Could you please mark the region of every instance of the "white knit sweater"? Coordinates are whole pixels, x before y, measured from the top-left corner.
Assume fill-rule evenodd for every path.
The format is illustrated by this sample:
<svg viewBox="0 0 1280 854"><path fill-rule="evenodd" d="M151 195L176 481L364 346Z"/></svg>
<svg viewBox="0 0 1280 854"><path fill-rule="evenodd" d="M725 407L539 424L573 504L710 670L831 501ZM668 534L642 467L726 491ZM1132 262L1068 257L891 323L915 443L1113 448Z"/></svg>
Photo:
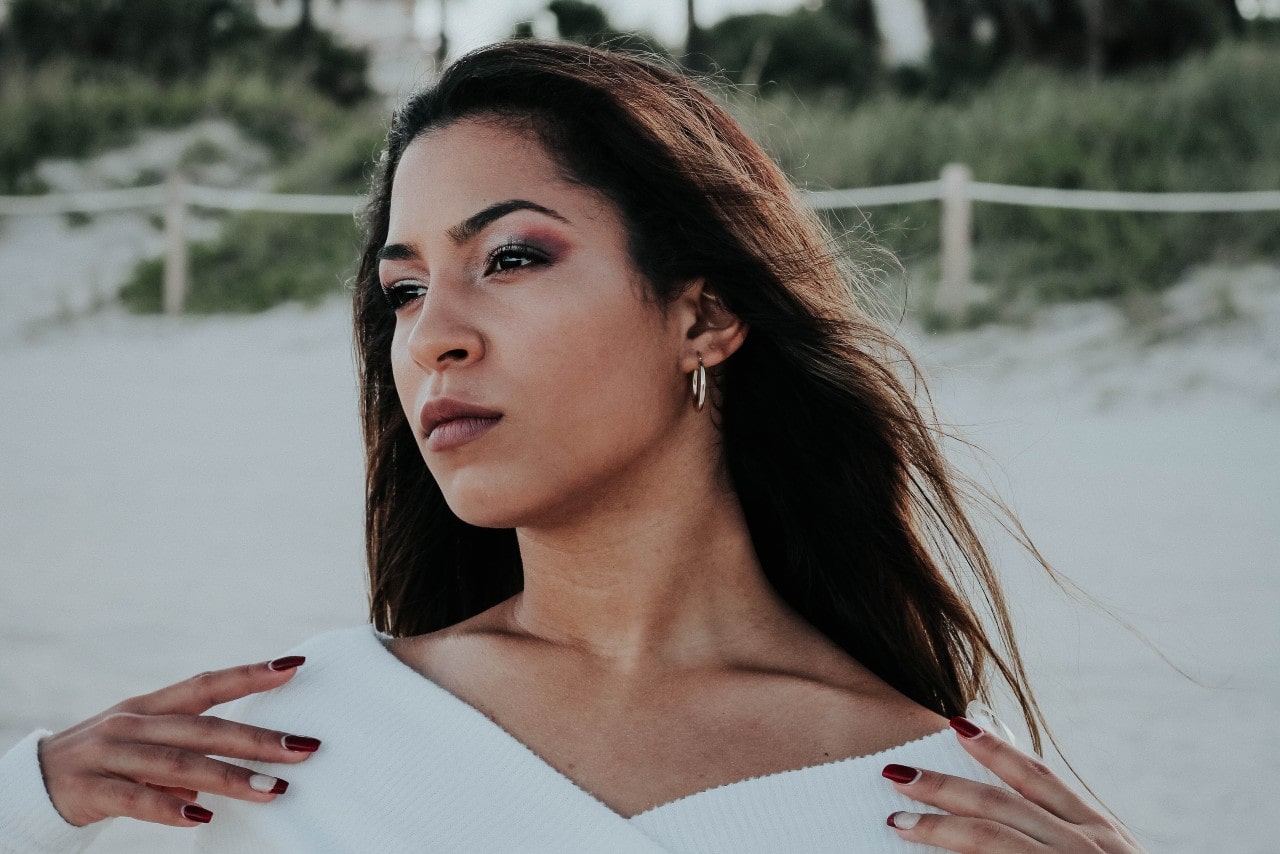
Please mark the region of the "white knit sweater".
<svg viewBox="0 0 1280 854"><path fill-rule="evenodd" d="M625 819L559 772L478 710L399 662L368 625L319 635L293 650L309 661L287 685L216 709L220 716L320 738L324 746L304 763L286 767L245 764L290 780L288 793L265 805L206 795L200 801L215 813L211 824L194 829L198 850L210 852L376 852L426 851L613 852L864 852L870 854L935 850L902 842L884 820L895 810L937 811L899 795L879 773L884 763L895 762L1003 785L960 747L949 729L877 753L748 779L705 790ZM102 824L74 829L59 817L45 793L36 756L37 731L0 759L0 852L77 852L89 846Z"/></svg>

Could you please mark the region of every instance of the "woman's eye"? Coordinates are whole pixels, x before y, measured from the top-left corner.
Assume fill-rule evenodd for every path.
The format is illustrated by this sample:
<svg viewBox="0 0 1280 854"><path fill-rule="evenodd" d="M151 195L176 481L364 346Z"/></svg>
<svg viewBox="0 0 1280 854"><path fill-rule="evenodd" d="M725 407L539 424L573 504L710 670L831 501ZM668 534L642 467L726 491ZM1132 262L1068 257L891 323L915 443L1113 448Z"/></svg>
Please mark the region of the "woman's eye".
<svg viewBox="0 0 1280 854"><path fill-rule="evenodd" d="M547 259L545 254L530 246L523 244L508 244L497 249L490 254L486 272L501 273L529 266L536 263L544 263Z"/></svg>
<svg viewBox="0 0 1280 854"><path fill-rule="evenodd" d="M382 288L384 296L392 309L397 311L426 293L427 287L421 283L409 281L393 284Z"/></svg>

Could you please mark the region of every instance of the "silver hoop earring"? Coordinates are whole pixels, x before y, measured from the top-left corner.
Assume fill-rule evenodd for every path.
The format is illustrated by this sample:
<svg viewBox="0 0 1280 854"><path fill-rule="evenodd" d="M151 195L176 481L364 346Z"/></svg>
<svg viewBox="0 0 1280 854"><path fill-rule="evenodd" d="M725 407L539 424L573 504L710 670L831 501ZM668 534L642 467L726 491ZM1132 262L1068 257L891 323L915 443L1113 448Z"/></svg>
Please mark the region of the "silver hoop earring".
<svg viewBox="0 0 1280 854"><path fill-rule="evenodd" d="M705 401L707 380L702 358L700 352L698 354L698 366L692 373L692 394L697 411L702 411Z"/></svg>

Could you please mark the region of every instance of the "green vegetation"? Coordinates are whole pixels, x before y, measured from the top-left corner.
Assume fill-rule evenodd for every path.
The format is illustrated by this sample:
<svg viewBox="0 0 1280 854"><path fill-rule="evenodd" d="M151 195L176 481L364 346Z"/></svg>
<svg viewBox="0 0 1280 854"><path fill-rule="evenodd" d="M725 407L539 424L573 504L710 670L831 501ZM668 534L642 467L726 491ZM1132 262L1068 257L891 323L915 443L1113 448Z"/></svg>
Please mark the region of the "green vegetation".
<svg viewBox="0 0 1280 854"><path fill-rule="evenodd" d="M935 179L946 162L968 163L976 180L1047 187L1163 191L1218 191L1280 187L1280 160L1273 156L1280 121L1280 50L1258 43L1226 43L1210 53L1191 56L1162 74L1144 70L1098 82L1043 68L1010 68L970 98L943 103L886 94L851 110L838 98L805 101L784 93L765 99L732 95L730 107L802 186L817 189L881 185ZM1280 213L1188 214L1085 212L977 203L975 207L975 279L990 288L988 301L974 307L970 321L1016 317L1031 302L1094 298L1129 298L1171 286L1190 265L1208 261L1246 261L1280 254ZM284 298L310 301L338 288L353 272L357 237L351 222L341 217L247 215L232 217L221 240L192 249L192 311L257 310ZM911 273L912 303L924 310L938 274L938 203L866 208L871 234L857 210L828 214L832 226L854 238L869 238L897 252ZM365 115L320 138L284 173L281 189L310 192L359 192L379 148L380 122ZM140 311L159 309L159 263L144 266L123 296Z"/></svg>
<svg viewBox="0 0 1280 854"><path fill-rule="evenodd" d="M978 181L1048 187L1158 191L1215 191L1279 188L1280 41L1267 37L1225 38L1226 25L1205 25L1218 45L1208 52L1170 43L1159 49L1183 58L1164 67L1124 40L1110 42L1102 72L1086 70L1079 41L1063 57L1016 50L1001 31L984 47L960 36L917 77L887 75L874 58L876 38L867 0L829 0L816 9L732 17L698 34L721 79L761 85L721 95L799 184L815 190L935 180L946 162L966 163ZM171 25L205 47L175 52L161 43L117 38L101 56L93 28L69 34L73 56L58 39L32 39L20 53L10 32L0 42L0 192L40 192L31 168L43 156L85 156L129 142L141 128L176 128L206 117L228 118L272 153L284 192L357 193L364 190L386 126L385 109L365 98L363 55L343 49L309 25L272 33L245 16L243 0L174 0ZM1280 213L1168 214L1070 211L977 203L975 207L975 278L988 295L968 319L1017 318L1029 302L1100 297L1132 300L1162 290L1198 262L1264 259L1280 254ZM285 300L313 302L342 287L354 269L358 234L346 216L225 215L219 239L191 247L191 311L257 311ZM826 214L856 256L863 237L895 251L911 273L912 304L926 307L938 275L939 205L932 202ZM582 0L549 2L562 37L624 49L660 47L647 36L617 32L598 8ZM168 5L170 0L142 0L128 7L106 0L16 0L28 26L47 34L59 31L56 15L95 3L103 14ZM153 260L141 265L121 296L135 311L159 310L161 265ZM954 7L929 1L931 24L941 27ZM973 64L972 74L943 74L958 57ZM202 18L193 11L217 6L236 14ZM1184 10L1208 10L1209 0L1179 0ZM954 27L956 33L972 33L973 9ZM298 52L263 49L292 39ZM1062 33L1077 32L1080 20L1063 18ZM1070 11L1077 0L1054 0L1055 7ZM1006 0L981 0L988 13ZM974 60L984 49L997 59Z"/></svg>
<svg viewBox="0 0 1280 854"><path fill-rule="evenodd" d="M226 216L221 236L214 241L192 245L189 256L190 274L187 310L194 313L257 312L291 300L313 305L343 288L354 272L360 236L354 218L332 215L287 215L252 212ZM366 113L351 117L347 126L322 139L284 171L277 187L282 192L363 193L386 132L381 117ZM163 259L155 259L142 263L119 293L124 304L135 312L159 312L162 305Z"/></svg>
<svg viewBox="0 0 1280 854"><path fill-rule="evenodd" d="M592 3L581 0L549 0L547 9L555 19L557 34L563 39L589 45L612 49L647 52L664 56L668 55L666 48L649 33L624 31L614 28L601 8ZM513 30L512 36L517 38L532 36L532 30L528 22L519 22Z"/></svg>
<svg viewBox="0 0 1280 854"><path fill-rule="evenodd" d="M31 171L40 158L84 157L131 142L143 128L169 129L183 126L205 117L229 118L254 140L266 146L281 163L296 155L317 139L345 128L352 122L351 109L340 106L297 79L278 80L262 74L247 74L224 66L199 77L167 84L135 72L117 68L86 79L68 64L54 64L31 71L16 68L0 76L0 193L38 192L40 188Z"/></svg>
<svg viewBox="0 0 1280 854"><path fill-rule="evenodd" d="M186 310L193 313L260 312L284 302L295 301L313 306L344 286L354 267L358 235L353 219L331 216L282 216L277 214L247 213L229 217L218 240L192 245L189 258L192 275ZM134 312L155 313L161 310L163 259L154 259L142 263L120 293L121 300Z"/></svg>
<svg viewBox="0 0 1280 854"><path fill-rule="evenodd" d="M33 66L69 58L97 65L123 65L158 78L171 78L206 69L212 57L232 51L261 35L262 30L247 0L132 0L129 4L105 0L12 0L8 14L5 47Z"/></svg>
<svg viewBox="0 0 1280 854"><path fill-rule="evenodd" d="M369 58L364 51L340 45L331 34L314 28L306 15L290 30L273 30L262 25L250 0L11 0L7 24L0 33L0 60L6 67L23 66L32 69L50 64L73 63L81 77L90 78L105 74L109 82L118 70L130 71L166 83L199 78L215 67L231 67L241 73L264 75L274 80L297 79L340 104L353 105L371 94L365 78Z"/></svg>
<svg viewBox="0 0 1280 854"><path fill-rule="evenodd" d="M1100 81L1042 68L1012 68L966 99L940 103L884 95L851 111L834 102L735 98L732 108L802 187L820 189L883 185L936 179L946 162L968 163L977 181L1047 187L1157 191L1230 191L1280 187L1280 160L1275 155L1280 126L1280 49L1270 43L1224 43L1210 53L1196 54L1162 71L1142 70ZM977 203L975 207L975 279L992 287L991 301L974 319L1016 311L1019 301L1118 297L1166 288L1190 265L1210 260L1243 261L1280 253L1280 213L1184 214L1089 212ZM867 235L861 213L846 210L830 216L834 226L891 247L914 273L913 286L937 280L939 206L937 202L866 208L873 235Z"/></svg>
<svg viewBox="0 0 1280 854"><path fill-rule="evenodd" d="M730 16L707 30L708 54L728 79L735 83L761 87L760 92L768 97L780 90L840 93L847 102L855 103L877 87L881 73L875 34L856 30L824 8L813 10L802 8L784 15L764 13Z"/></svg>
<svg viewBox="0 0 1280 854"><path fill-rule="evenodd" d="M340 46L331 34L315 29L305 17L293 28L277 32L261 25L247 0L13 0L6 28L0 34L0 193L30 193L43 191L32 169L41 158L84 157L131 142L141 129L175 129L205 118L226 118L269 151L281 173L278 190L305 192L360 192L383 133L382 107L370 103L365 52ZM339 287L355 255L356 227L351 218L240 214L225 216L219 240L192 246L189 306L192 311L258 311L287 300L314 302ZM159 311L163 262L155 260L141 264L120 295L136 311ZM185 151L179 169L220 154L206 145ZM149 175L142 182L158 182L164 175Z"/></svg>
<svg viewBox="0 0 1280 854"><path fill-rule="evenodd" d="M249 0L11 0L6 25L0 29L0 193L40 192L31 170L40 158L83 157L130 142L139 130L175 128L211 116L231 120L283 161L317 138L350 121L347 111L360 108L371 93L365 78L368 61L366 53L339 45L331 34L312 28L306 19L288 30L269 30L258 21Z"/></svg>
<svg viewBox="0 0 1280 854"><path fill-rule="evenodd" d="M1100 76L1176 61L1191 52L1211 48L1226 36L1243 36L1266 29L1265 24L1251 25L1242 18L1235 0L1131 0L1103 3L1092 0L973 0L923 0L933 44L930 61L914 82L924 91L943 98L981 84L1006 66L1018 63L1032 63L1065 69L1088 70Z"/></svg>

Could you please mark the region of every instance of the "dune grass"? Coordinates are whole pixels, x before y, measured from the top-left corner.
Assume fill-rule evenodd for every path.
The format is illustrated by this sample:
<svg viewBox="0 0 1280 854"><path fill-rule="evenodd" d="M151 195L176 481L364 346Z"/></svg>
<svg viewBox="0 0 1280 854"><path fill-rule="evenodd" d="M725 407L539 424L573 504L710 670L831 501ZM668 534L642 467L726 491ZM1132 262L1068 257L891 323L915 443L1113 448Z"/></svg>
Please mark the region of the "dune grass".
<svg viewBox="0 0 1280 854"><path fill-rule="evenodd" d="M1280 44L1230 42L1167 67L1100 81L1040 68L1013 68L965 99L942 102L883 95L852 110L834 102L779 94L764 100L739 93L724 95L730 108L800 185L814 190L933 180L947 162L966 162L977 180L1033 186L1144 191L1221 191L1280 188L1280 85ZM1172 214L1073 211L979 203L975 205L974 279L985 296L972 306L968 322L1019 318L1038 303L1093 298L1129 299L1163 291L1199 262L1241 263L1280 256L1280 213ZM192 310L259 310L285 298L312 300L340 287L353 269L356 235L350 222L329 217L232 216L221 240L193 250ZM826 218L856 256L885 267L859 241L868 240L892 250L908 268L914 307L926 312L938 279L939 207L935 202L832 212ZM359 110L328 121L282 172L281 190L316 192L361 191L379 147L382 122ZM125 291L126 300L141 310L158 310L159 268L153 263ZM267 100L242 93L225 98L249 115L262 115L245 106ZM900 290L901 283L885 281L882 287ZM274 151L292 145L280 138Z"/></svg>
<svg viewBox="0 0 1280 854"><path fill-rule="evenodd" d="M801 186L818 189L883 185L935 179L949 161L969 164L975 180L1045 187L1140 191L1224 191L1280 188L1280 43L1228 43L1164 69L1152 69L1100 81L1039 68L1012 68L964 100L939 103L895 97L880 97L855 110L783 96L768 100L732 98L731 107ZM1162 290L1175 282L1192 264L1211 261L1242 262L1280 254L1280 213L1172 214L1074 211L978 203L974 210L975 280L990 287L990 304L975 309L982 318L1031 301L1118 297ZM837 212L829 217L833 228L849 231L850 245L866 237L893 250L912 271L924 297L937 277L940 209L934 202Z"/></svg>

